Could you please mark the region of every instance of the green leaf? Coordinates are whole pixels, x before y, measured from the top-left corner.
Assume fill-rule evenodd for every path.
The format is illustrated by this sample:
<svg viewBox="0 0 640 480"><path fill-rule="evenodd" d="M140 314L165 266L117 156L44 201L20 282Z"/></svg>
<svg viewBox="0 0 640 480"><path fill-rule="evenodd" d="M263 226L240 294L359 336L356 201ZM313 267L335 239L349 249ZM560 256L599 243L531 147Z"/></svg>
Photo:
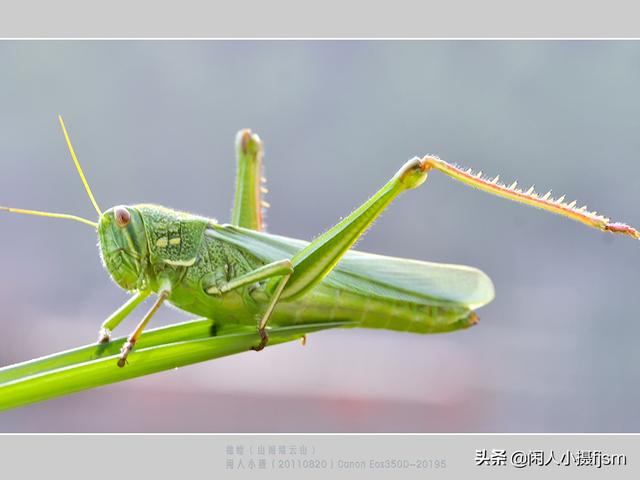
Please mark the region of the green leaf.
<svg viewBox="0 0 640 480"><path fill-rule="evenodd" d="M259 343L260 339L255 327L237 326L222 328L216 331L213 320L200 319L150 330L142 335L124 368L119 368L116 364L120 349L127 338L123 337L102 345L90 345L5 367L0 369L0 411L33 403L104 385L212 359L247 351ZM269 332L269 346L298 339L309 333L331 328L353 326L348 321L271 328Z"/></svg>

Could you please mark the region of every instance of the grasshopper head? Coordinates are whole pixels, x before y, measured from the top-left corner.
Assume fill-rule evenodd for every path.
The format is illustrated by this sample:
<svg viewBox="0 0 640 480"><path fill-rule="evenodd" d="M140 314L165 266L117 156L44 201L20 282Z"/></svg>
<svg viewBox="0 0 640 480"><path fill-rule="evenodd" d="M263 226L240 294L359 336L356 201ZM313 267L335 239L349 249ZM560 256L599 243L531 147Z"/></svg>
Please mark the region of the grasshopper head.
<svg viewBox="0 0 640 480"><path fill-rule="evenodd" d="M128 206L116 206L106 211L101 215L98 226L99 246L104 265L115 282L125 290L132 290L140 287L139 283L144 276L148 255L148 246L142 217L136 208Z"/></svg>

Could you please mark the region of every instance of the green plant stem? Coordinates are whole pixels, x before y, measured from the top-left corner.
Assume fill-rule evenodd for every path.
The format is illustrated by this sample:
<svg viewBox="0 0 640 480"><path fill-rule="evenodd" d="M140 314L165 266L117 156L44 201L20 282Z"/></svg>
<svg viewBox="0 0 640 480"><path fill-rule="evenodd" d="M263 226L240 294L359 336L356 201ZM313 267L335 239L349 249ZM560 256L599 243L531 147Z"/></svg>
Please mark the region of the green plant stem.
<svg viewBox="0 0 640 480"><path fill-rule="evenodd" d="M215 331L213 321L206 319L200 319L150 330L142 335L129 359L129 363L123 368L118 368L116 363L120 349L126 338L122 337L102 345L90 345L5 367L0 370L0 411L9 409L108 384L250 350L260 339L255 328L236 326ZM330 328L352 326L348 321L283 327L275 327L269 330L269 346L298 339L306 334Z"/></svg>

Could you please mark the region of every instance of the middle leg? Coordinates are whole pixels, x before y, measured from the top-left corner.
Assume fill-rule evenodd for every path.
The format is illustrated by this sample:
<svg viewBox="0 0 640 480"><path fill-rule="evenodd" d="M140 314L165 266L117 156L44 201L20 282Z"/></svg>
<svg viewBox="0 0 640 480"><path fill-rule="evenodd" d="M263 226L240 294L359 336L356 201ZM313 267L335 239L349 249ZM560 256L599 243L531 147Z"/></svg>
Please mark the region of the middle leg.
<svg viewBox="0 0 640 480"><path fill-rule="evenodd" d="M215 276L203 279L203 287L206 293L213 295L221 295L236 289L248 286L264 280L275 279L279 282L274 292L269 293L270 299L266 309L262 315L258 325L258 330L261 339L259 344L252 349L258 351L265 347L268 341L268 336L266 332L266 326L280 297L285 286L293 271L292 263L288 258L270 263L232 279L222 285L218 286L215 281Z"/></svg>

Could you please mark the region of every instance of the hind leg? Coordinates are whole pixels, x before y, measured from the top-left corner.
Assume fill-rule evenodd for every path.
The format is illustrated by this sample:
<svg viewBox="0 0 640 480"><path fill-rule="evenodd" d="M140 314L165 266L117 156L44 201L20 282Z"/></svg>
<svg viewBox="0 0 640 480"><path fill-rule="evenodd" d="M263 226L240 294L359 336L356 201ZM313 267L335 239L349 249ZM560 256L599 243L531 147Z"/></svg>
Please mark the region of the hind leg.
<svg viewBox="0 0 640 480"><path fill-rule="evenodd" d="M268 340L265 329L271 313L279 301L293 299L303 295L330 273L344 255L375 220L392 202L403 191L417 187L423 183L430 167L420 159L415 158L405 163L389 181L365 203L336 225L303 248L291 258L292 272L284 277L273 278L268 281L266 288L272 299L270 307L260 324L259 329L262 340L257 349L262 349Z"/></svg>
<svg viewBox="0 0 640 480"><path fill-rule="evenodd" d="M420 158L413 158L404 164L392 178L366 202L340 222L310 243L293 256L291 260L293 271L281 296L282 300L300 297L324 278L335 267L342 257L366 231L376 219L392 202L403 191L417 187L423 183L427 176L427 172L431 167ZM273 279L269 282L268 289L275 292L282 280Z"/></svg>
<svg viewBox="0 0 640 480"><path fill-rule="evenodd" d="M231 223L234 225L259 231L264 230L263 215L263 208L267 206L262 197L266 190L263 186L262 169L262 163L263 151L262 144L257 134L252 134L250 130L241 130L236 137L236 145L237 167L236 188Z"/></svg>

